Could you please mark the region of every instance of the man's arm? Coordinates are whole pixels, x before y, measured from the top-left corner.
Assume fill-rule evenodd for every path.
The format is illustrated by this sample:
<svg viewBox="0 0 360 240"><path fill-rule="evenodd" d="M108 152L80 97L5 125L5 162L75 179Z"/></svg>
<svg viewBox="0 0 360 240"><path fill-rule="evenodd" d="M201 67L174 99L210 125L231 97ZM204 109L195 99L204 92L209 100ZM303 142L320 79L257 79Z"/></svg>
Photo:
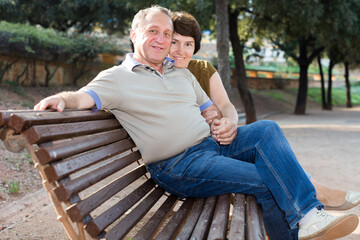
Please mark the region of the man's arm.
<svg viewBox="0 0 360 240"><path fill-rule="evenodd" d="M86 109L91 108L95 106L95 102L91 96L88 93L80 91L75 91L77 92L62 92L48 97L42 100L37 104L34 107L35 110L44 110L48 108L51 108L61 112L66 108L75 109Z"/></svg>

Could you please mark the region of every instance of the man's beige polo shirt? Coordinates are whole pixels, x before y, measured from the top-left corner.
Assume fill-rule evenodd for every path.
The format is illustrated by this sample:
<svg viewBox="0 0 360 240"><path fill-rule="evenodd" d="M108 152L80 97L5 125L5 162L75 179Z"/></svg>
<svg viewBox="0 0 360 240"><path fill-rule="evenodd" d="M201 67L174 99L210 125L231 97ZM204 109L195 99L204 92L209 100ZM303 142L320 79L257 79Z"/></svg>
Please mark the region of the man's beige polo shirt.
<svg viewBox="0 0 360 240"><path fill-rule="evenodd" d="M182 152L187 148L198 144L205 138L210 135L210 130L209 126L201 115L201 110L205 109L213 103L211 101L191 73L186 69L182 69L173 67L173 62L168 57L163 63L163 75L148 66L137 63L129 53L122 64L100 72L98 76L87 85L79 90L89 93L95 101L98 109L107 109L111 111L122 125L129 133L138 147L145 162L148 163L166 159Z"/></svg>

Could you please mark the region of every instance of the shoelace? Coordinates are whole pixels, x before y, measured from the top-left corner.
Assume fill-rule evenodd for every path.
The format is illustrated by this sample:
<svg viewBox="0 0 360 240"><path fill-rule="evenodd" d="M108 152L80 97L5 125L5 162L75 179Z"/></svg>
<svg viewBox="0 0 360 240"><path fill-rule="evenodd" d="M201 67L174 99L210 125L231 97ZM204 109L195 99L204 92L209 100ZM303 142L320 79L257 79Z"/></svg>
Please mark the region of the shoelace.
<svg viewBox="0 0 360 240"><path fill-rule="evenodd" d="M315 213L320 217L324 218L324 219L328 217L332 218L333 216L327 213L322 209L319 210Z"/></svg>

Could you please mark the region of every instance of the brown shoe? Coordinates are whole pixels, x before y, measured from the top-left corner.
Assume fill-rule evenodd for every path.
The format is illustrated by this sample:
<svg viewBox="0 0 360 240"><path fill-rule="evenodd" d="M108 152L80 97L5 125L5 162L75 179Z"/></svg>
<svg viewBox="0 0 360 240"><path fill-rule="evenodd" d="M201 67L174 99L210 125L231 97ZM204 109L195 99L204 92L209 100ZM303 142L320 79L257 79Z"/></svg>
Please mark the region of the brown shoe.
<svg viewBox="0 0 360 240"><path fill-rule="evenodd" d="M352 208L355 207L360 204L360 192L350 191L349 190L346 194L345 201L344 203L338 206L325 206L326 211L327 210L331 210L344 211Z"/></svg>

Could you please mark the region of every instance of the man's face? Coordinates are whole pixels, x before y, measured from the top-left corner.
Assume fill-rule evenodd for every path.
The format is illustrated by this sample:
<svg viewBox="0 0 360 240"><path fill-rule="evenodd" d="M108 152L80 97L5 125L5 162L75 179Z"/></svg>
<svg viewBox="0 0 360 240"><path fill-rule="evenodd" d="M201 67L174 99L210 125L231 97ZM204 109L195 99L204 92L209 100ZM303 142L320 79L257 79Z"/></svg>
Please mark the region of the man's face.
<svg viewBox="0 0 360 240"><path fill-rule="evenodd" d="M135 31L131 29L131 38L134 44L135 50L134 58L138 61L142 63L147 64L151 66L158 65L162 64L165 58L168 54L170 49L172 37L173 29L173 25L171 19L165 14L161 12L157 11L153 11L148 14L144 20L143 26L139 28Z"/></svg>

